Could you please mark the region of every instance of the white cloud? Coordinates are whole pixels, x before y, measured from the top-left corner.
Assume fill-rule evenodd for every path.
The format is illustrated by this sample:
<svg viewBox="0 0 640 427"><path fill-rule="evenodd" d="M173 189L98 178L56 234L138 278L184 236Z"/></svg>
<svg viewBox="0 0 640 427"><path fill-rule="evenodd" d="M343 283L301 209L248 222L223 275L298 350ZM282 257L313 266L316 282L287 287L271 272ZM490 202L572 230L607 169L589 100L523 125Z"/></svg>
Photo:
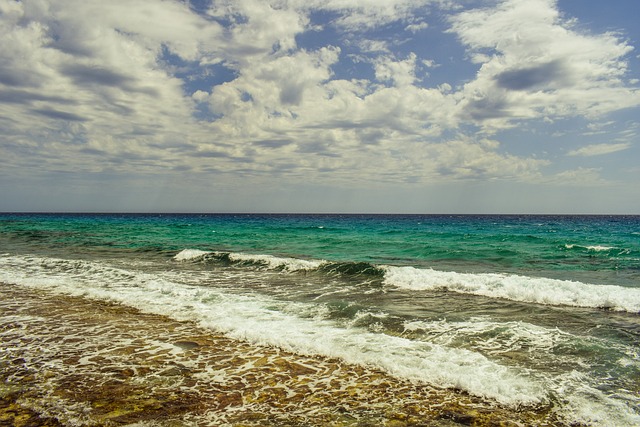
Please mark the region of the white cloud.
<svg viewBox="0 0 640 427"><path fill-rule="evenodd" d="M611 35L581 35L560 19L553 1L502 1L497 7L459 13L452 20L452 28L480 66L476 78L459 87L448 75L432 83L421 74L425 68L445 69L444 62L422 57L430 53L428 42L423 53L400 50L393 37L376 37L373 31L382 25L387 32L393 23L404 38L428 26L429 7L450 11L446 1L426 0L358 1L344 0L288 1L230 0L218 1L202 16L180 1L101 1L59 0L23 2L0 0L0 96L1 156L27 171L50 170L65 172L153 174L165 175L168 171L219 176L312 180L340 183L381 181L426 183L449 180L538 180L548 161L525 154L514 155L494 138L470 137L481 125L490 131L512 126L520 119L600 114L638 104L637 91L624 85L625 57L631 47ZM323 24L335 38L326 41L324 32L312 47L299 46L300 35L321 30L319 23L311 22L312 11L326 11L336 18ZM195 86L194 77L208 74L213 64L233 74L223 82L209 76ZM343 67L358 54L363 73L347 77Z"/></svg>
<svg viewBox="0 0 640 427"><path fill-rule="evenodd" d="M421 23L411 24L404 28L406 29L404 30L409 31L413 33L417 33L429 27L429 24L425 22L419 22Z"/></svg>
<svg viewBox="0 0 640 427"><path fill-rule="evenodd" d="M185 5L175 2L111 2L83 1L43 2L11 2L14 13L0 16L0 37L9 43L0 44L0 60L3 64L0 76L0 115L7 119L2 124L3 135L21 135L2 145L18 147L28 156L16 158L16 166L29 166L35 162L40 164L37 172L49 168L68 171L100 172L113 168L119 170L157 170L170 165L171 147L181 144L192 122L192 101L183 95L183 81L164 68L160 59L166 50L186 60L196 60L205 56L210 39L220 33L220 26L192 14Z"/></svg>
<svg viewBox="0 0 640 427"><path fill-rule="evenodd" d="M592 135L603 134L607 132L607 128L616 123L615 121L609 121L605 122L596 122L587 124L588 133L587 131L582 134L587 135Z"/></svg>
<svg viewBox="0 0 640 427"><path fill-rule="evenodd" d="M432 159L439 176L452 179L506 179L520 181L527 181L539 178L541 168L548 165L548 161L544 160L525 158L497 152L498 145L497 141L489 140L475 141L466 137L462 137L448 142L427 147L428 157Z"/></svg>
<svg viewBox="0 0 640 427"><path fill-rule="evenodd" d="M538 118L579 116L596 117L625 108L640 105L640 91L636 88L628 87L623 80L628 67L625 58L634 48L613 34L592 35L579 32L573 28L572 22L561 19L555 0L505 0L492 7L464 11L453 17L451 29L469 49L470 56L481 65L476 78L465 85L459 95L462 117L492 129L506 128L514 125L514 121Z"/></svg>
<svg viewBox="0 0 640 427"><path fill-rule="evenodd" d="M568 152L567 155L572 156L596 156L614 153L628 149L631 147L631 143L618 143L616 144L605 143L601 144L596 144L588 145L572 151Z"/></svg>
<svg viewBox="0 0 640 427"><path fill-rule="evenodd" d="M256 0L227 0L214 3L208 12L210 16L232 22L223 38L213 40L226 55L229 61L238 62L240 67L248 66L259 57L280 50L284 52L290 51L296 48L295 36L305 30L309 23L306 13L301 13L297 8L291 7L285 2L276 1L272 2Z"/></svg>
<svg viewBox="0 0 640 427"><path fill-rule="evenodd" d="M376 78L380 81L387 82L391 82L397 86L410 86L415 82L416 78L415 72L416 62L416 55L412 53L405 60L397 61L389 57L379 57L375 62L375 70Z"/></svg>
<svg viewBox="0 0 640 427"><path fill-rule="evenodd" d="M390 53L390 49L386 41L364 39L359 42L358 45L360 49L363 53Z"/></svg>

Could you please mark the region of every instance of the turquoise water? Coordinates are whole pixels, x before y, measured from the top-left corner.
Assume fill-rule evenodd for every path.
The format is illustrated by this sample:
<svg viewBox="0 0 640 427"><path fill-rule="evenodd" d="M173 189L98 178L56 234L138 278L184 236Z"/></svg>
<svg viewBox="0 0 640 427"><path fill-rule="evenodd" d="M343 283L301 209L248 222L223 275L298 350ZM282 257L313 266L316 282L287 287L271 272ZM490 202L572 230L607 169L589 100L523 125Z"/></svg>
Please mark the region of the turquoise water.
<svg viewBox="0 0 640 427"><path fill-rule="evenodd" d="M106 215L4 214L0 216L0 282L97 299L105 299L182 320L189 320L236 338L301 353L340 358L346 362L376 367L398 377L440 386L458 388L507 406L550 404L563 420L595 425L640 425L640 216L277 215Z"/></svg>
<svg viewBox="0 0 640 427"><path fill-rule="evenodd" d="M2 217L3 235L5 245L25 245L26 250L41 247L45 253L59 247L62 252L86 253L131 250L163 253L190 248L218 251L260 253L297 258L398 265L445 267L458 271L481 272L524 272L537 275L542 273L569 277L569 273L606 278L608 284L637 286L640 275L640 217L598 216L446 216L324 215L6 215Z"/></svg>

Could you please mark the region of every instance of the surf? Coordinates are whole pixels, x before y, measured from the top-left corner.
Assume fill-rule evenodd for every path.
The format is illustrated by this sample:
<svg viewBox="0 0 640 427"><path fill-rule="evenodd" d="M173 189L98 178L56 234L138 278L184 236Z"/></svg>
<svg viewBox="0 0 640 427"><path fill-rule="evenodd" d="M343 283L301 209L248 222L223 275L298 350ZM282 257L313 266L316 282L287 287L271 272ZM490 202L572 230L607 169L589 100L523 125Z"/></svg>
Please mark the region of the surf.
<svg viewBox="0 0 640 427"><path fill-rule="evenodd" d="M393 376L446 388L462 389L474 395L490 399L512 407L538 405L549 402L543 386L527 378L526 372L520 372L515 368L502 366L473 351L448 347L386 334L369 332L360 328L340 328L331 320L315 317L299 317L296 312L309 312L309 304L274 300L262 295L240 295L209 288L187 285L165 279L158 275L138 272L112 267L98 262L29 257L2 257L0 265L0 281L69 295L106 300L134 307L144 312L164 315L180 321L192 321L203 327L221 332L230 337L258 345L274 346L300 355L316 355L339 359L352 364L380 369Z"/></svg>
<svg viewBox="0 0 640 427"><path fill-rule="evenodd" d="M593 284L576 281L500 273L463 273L405 266L376 265L364 262L333 262L325 260L309 260L260 254L233 253L227 252L211 252L194 249L183 249L172 258L176 261L183 262L211 261L216 262L226 261L238 265L254 266L287 272L315 272L334 273L352 276L367 275L380 277L385 285L392 288L426 292L433 291L447 291L526 303L556 306L565 306L600 309L640 314L640 289L613 285Z"/></svg>
<svg viewBox="0 0 640 427"><path fill-rule="evenodd" d="M549 347L566 340L572 345L574 339L562 333L528 324L511 322L503 325L491 320L470 319L466 324L446 321L437 322L422 320L407 321L401 334L359 325L358 319L368 314L360 309L351 322L344 322L327 315L326 305L307 301L303 302L276 298L239 287L236 280L243 275L229 276L229 287L221 288L202 280L203 270L187 268L149 271L136 269L134 263L114 264L110 262L7 254L0 256L0 282L61 294L114 302L180 321L193 322L199 326L254 345L278 348L302 355L336 358L347 363L380 370L394 377L444 388L457 389L511 408L550 406L567 419L605 425L607 420L616 420L621 425L632 425L640 419L626 403L595 388L597 378L591 379L588 373L571 374L576 371L547 372L540 367L534 369L491 353L490 347L466 348L455 343L456 334L460 333L468 336L492 334L508 345L532 342L539 351L550 351ZM296 259L245 255L231 257L235 269L261 272L302 279L311 271L320 274L327 261L309 260L308 269L286 270L282 265L300 265ZM219 253L191 250L176 253L171 261L177 267L186 262L214 263L216 276L223 274L226 266ZM401 278L407 275L406 267L395 267ZM388 281L392 278L387 267L383 280ZM625 363L634 363L628 356ZM397 285L389 285L388 292Z"/></svg>

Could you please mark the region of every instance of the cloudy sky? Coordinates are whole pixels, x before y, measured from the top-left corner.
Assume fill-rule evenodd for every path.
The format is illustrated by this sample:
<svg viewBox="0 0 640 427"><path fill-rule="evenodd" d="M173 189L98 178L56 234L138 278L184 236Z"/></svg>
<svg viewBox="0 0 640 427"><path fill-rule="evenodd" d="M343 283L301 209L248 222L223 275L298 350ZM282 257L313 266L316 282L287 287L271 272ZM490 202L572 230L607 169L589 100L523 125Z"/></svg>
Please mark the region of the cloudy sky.
<svg viewBox="0 0 640 427"><path fill-rule="evenodd" d="M636 0L317 0L0 0L0 211L337 212L494 213L640 213L640 3Z"/></svg>

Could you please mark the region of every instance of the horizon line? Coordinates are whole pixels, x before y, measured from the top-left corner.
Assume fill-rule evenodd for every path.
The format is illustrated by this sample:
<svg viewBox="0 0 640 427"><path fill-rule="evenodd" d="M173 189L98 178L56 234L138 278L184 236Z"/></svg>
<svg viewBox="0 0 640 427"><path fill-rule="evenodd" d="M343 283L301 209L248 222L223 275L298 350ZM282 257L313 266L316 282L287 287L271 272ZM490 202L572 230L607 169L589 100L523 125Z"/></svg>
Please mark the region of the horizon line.
<svg viewBox="0 0 640 427"><path fill-rule="evenodd" d="M267 212L231 211L227 212L221 211L217 212L179 211L0 211L0 215L26 215L30 214L67 215L296 215L300 216L307 215L325 215L329 216L346 215L359 216L357 215L381 216L385 215L390 216L494 216L640 216L640 213L545 213L541 212L537 213L458 213L442 212L438 213L396 212Z"/></svg>

